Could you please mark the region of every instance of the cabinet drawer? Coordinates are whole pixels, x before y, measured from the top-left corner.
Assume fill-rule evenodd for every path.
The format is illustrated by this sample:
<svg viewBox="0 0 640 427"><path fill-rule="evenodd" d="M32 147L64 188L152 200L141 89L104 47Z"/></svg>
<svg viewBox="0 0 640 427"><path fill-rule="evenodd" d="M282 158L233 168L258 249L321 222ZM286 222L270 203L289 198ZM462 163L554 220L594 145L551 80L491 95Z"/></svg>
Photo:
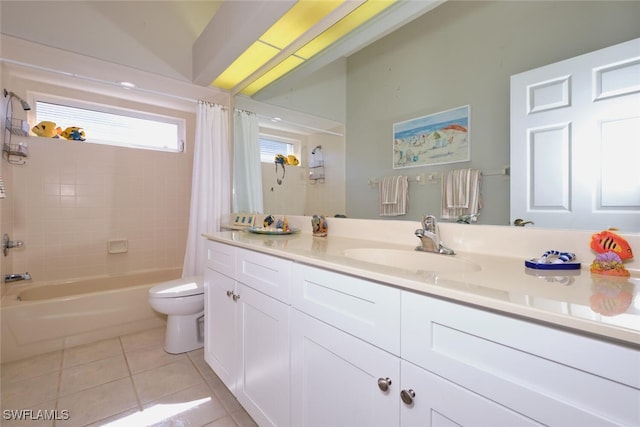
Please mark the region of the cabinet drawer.
<svg viewBox="0 0 640 427"><path fill-rule="evenodd" d="M290 287L291 261L276 257L238 248L236 255L236 280L250 287L285 303L290 305Z"/></svg>
<svg viewBox="0 0 640 427"><path fill-rule="evenodd" d="M397 355L400 351L400 338L398 333L400 326L400 290L395 288L354 277L296 263L293 267L292 298L292 305L299 310L390 352Z"/></svg>
<svg viewBox="0 0 640 427"><path fill-rule="evenodd" d="M422 367L541 422L548 425L640 425L640 413L638 406L640 399L640 350L611 343L557 329L544 325L403 291L402 296L402 358Z"/></svg>
<svg viewBox="0 0 640 427"><path fill-rule="evenodd" d="M207 267L213 270L233 278L235 274L235 255L236 247L213 241L207 241Z"/></svg>

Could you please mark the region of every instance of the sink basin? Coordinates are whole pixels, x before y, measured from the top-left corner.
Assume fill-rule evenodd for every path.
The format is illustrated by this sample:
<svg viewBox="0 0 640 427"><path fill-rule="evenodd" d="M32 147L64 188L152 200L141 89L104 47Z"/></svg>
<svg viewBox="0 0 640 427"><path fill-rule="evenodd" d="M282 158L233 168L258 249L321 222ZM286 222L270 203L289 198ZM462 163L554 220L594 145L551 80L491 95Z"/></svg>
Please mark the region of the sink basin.
<svg viewBox="0 0 640 427"><path fill-rule="evenodd" d="M455 256L416 251L373 248L358 248L344 250L344 256L351 259L368 263L411 271L452 272L465 272L478 271L481 269L480 265L466 259Z"/></svg>

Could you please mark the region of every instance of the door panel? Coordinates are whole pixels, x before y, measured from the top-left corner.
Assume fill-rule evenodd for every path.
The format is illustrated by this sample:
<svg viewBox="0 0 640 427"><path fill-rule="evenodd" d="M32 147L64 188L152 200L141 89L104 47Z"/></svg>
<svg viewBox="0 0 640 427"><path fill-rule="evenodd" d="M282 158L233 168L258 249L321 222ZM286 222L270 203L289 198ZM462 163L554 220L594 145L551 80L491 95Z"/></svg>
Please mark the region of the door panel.
<svg viewBox="0 0 640 427"><path fill-rule="evenodd" d="M536 227L598 229L616 227L626 231L640 231L640 151L640 38L628 42L512 76L511 83L511 221L519 218L534 221Z"/></svg>

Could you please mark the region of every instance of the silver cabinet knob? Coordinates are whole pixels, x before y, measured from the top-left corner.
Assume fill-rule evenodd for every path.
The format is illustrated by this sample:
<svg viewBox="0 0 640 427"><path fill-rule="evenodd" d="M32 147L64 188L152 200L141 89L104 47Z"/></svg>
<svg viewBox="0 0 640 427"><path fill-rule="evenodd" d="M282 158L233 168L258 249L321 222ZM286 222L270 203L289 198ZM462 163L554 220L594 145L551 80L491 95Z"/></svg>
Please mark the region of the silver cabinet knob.
<svg viewBox="0 0 640 427"><path fill-rule="evenodd" d="M385 378L379 378L378 381L378 387L379 387L381 391L385 392L389 390L389 387L392 383L391 379L387 377Z"/></svg>
<svg viewBox="0 0 640 427"><path fill-rule="evenodd" d="M400 394L402 400L405 404L410 405L413 403L413 399L415 396L415 392L411 389L407 390L402 390Z"/></svg>
<svg viewBox="0 0 640 427"><path fill-rule="evenodd" d="M233 293L233 296L232 297L234 301L237 301L240 297L240 295L238 294Z"/></svg>
<svg viewBox="0 0 640 427"><path fill-rule="evenodd" d="M230 297L234 294L233 291L229 290L227 290L226 293L227 296Z"/></svg>

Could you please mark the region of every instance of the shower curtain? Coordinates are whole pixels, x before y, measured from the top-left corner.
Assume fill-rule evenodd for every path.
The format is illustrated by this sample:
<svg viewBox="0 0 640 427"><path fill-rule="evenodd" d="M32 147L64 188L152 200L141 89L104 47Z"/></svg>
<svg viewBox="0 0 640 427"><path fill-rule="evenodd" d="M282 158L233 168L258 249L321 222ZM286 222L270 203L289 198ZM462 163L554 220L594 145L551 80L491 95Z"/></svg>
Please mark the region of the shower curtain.
<svg viewBox="0 0 640 427"><path fill-rule="evenodd" d="M258 116L254 113L235 109L233 120L234 125L233 176L233 212L261 213L263 210L262 173L260 157L259 132Z"/></svg>
<svg viewBox="0 0 640 427"><path fill-rule="evenodd" d="M230 213L231 189L231 157L229 143L229 122L228 111L222 106L199 101L197 106L196 117L196 133L193 164L191 199L188 237L183 269L183 277L204 274L206 263L205 249L206 241L200 234L219 231L222 218Z"/></svg>

